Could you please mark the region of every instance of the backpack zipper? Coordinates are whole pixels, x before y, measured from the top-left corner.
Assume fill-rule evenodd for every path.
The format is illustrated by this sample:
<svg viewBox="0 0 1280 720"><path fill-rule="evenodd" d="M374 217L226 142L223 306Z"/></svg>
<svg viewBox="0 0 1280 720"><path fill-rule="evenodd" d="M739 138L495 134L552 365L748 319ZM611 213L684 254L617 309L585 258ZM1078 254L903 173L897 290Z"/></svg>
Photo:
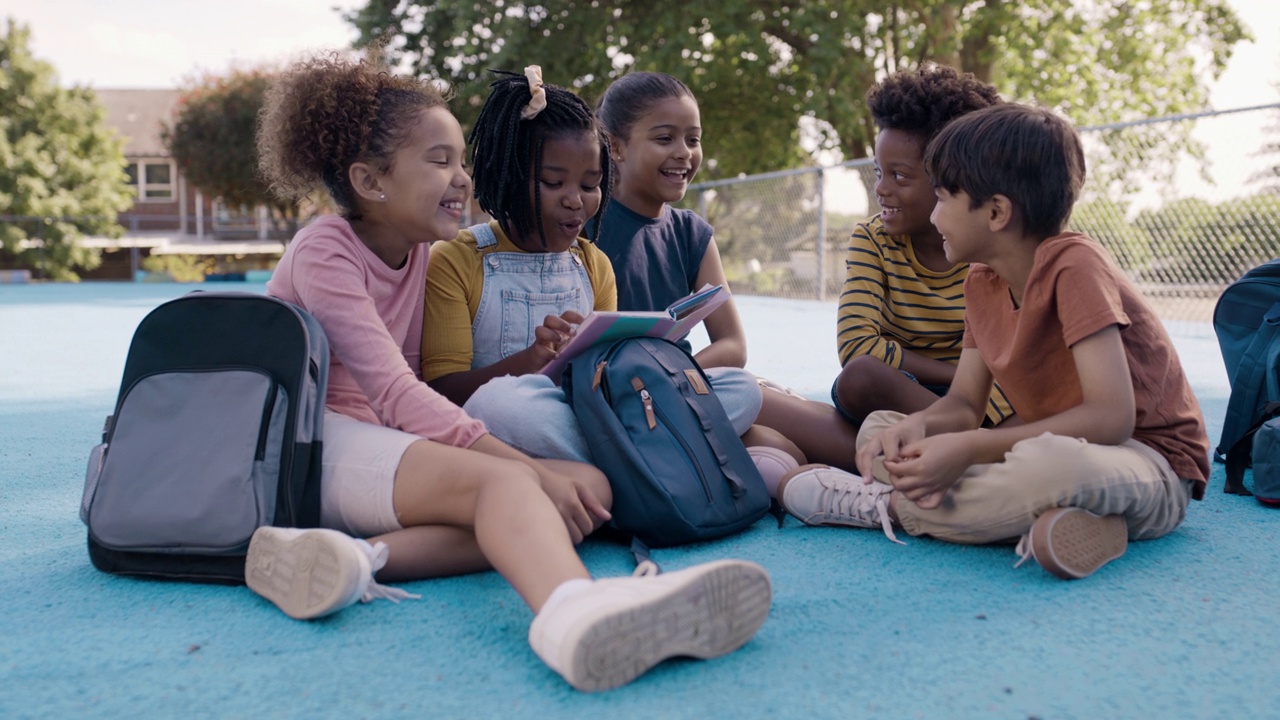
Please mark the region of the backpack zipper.
<svg viewBox="0 0 1280 720"><path fill-rule="evenodd" d="M641 398L648 427L652 431L656 425L652 398L645 387L642 380L638 377L633 377L631 382L633 389L639 393Z"/></svg>
<svg viewBox="0 0 1280 720"><path fill-rule="evenodd" d="M666 431L680 444L685 454L690 460L702 486L708 503L713 502L713 495L706 475L691 448L681 436L672 430L671 426L661 408L653 404L652 398L639 379L634 377L633 384L640 383L640 395L645 405L646 417L650 419L650 430L654 429L655 425L651 419L655 413Z"/></svg>
<svg viewBox="0 0 1280 720"><path fill-rule="evenodd" d="M274 407L278 385L271 377L270 389L266 397L261 418L255 456L255 460L260 462L265 460L266 445L271 417Z"/></svg>

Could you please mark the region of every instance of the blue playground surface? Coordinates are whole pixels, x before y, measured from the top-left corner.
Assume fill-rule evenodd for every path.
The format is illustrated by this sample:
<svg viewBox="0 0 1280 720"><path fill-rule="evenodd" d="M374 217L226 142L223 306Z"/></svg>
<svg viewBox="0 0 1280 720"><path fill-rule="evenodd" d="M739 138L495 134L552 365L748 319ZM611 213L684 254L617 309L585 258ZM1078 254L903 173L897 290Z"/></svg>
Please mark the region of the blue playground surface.
<svg viewBox="0 0 1280 720"><path fill-rule="evenodd" d="M194 289L263 291L263 284L0 284L0 718L368 718L1012 718L1195 718L1280 717L1278 602L1280 595L1280 512L1223 492L1223 466L1215 465L1206 501L1193 503L1184 526L1164 539L1132 544L1127 554L1084 581L1061 582L1031 562L1016 570L1010 546L964 547L916 537L897 547L876 531L805 527L790 517L781 529L768 517L739 536L654 553L667 570L722 557L752 559L771 571L775 594L769 620L744 649L716 661L670 660L621 690L595 695L578 694L538 660L526 643L531 612L496 573L406 584L422 600L357 605L321 621L296 622L245 588L142 580L105 575L90 566L78 512L86 460L114 403L132 331L153 306ZM738 297L751 346L749 369L822 400L836 371L834 302ZM1169 324L1216 445L1229 390L1213 333L1206 325ZM588 540L581 553L596 576L627 574L635 567L625 546Z"/></svg>

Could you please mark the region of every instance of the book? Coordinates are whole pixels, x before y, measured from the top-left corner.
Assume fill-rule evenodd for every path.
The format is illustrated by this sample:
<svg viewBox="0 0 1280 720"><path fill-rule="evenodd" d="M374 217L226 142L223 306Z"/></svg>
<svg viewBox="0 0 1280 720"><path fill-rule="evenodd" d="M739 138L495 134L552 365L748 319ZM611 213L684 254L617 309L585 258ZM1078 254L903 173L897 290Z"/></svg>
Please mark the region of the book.
<svg viewBox="0 0 1280 720"><path fill-rule="evenodd" d="M562 371L571 359L593 345L629 337L658 337L673 341L683 338L694 327L729 299L730 295L721 285L706 285L697 291L676 301L662 311L597 311L590 313L577 328L573 336L560 350L559 354L538 372L553 378L558 384Z"/></svg>

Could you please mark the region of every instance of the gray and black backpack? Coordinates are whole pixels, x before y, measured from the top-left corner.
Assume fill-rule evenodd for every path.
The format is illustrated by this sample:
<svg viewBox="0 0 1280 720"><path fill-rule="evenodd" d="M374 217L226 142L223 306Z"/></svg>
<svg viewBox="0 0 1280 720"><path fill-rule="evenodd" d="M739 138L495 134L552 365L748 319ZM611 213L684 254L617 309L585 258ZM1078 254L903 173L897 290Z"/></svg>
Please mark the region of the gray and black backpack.
<svg viewBox="0 0 1280 720"><path fill-rule="evenodd" d="M262 525L306 527L318 524L323 417L329 358L328 342L317 320L299 308L263 294L195 292L159 305L142 320L132 338L115 409L105 424L102 443L91 451L80 515L87 526L89 555L93 565L103 572L242 584L248 543L253 532Z"/></svg>

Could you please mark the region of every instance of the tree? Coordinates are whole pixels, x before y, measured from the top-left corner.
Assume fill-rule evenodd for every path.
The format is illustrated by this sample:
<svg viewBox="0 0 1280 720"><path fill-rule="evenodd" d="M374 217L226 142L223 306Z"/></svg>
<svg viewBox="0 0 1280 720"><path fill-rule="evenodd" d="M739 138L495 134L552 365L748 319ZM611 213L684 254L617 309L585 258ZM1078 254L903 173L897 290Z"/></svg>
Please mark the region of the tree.
<svg viewBox="0 0 1280 720"><path fill-rule="evenodd" d="M1178 199L1155 210L1142 211L1134 223L1149 235L1154 257L1159 258L1149 279L1165 282L1194 282L1225 286L1251 268L1277 256L1280 233L1280 197L1265 191L1258 194L1214 205L1201 198Z"/></svg>
<svg viewBox="0 0 1280 720"><path fill-rule="evenodd" d="M225 76L208 76L194 80L181 98L173 125L163 125L161 133L162 140L189 182L206 194L218 198L230 207L266 205L278 229L290 237L296 231L299 209L297 202L281 200L272 193L258 172L256 141L257 118L273 73L263 69L251 70L235 70Z"/></svg>
<svg viewBox="0 0 1280 720"><path fill-rule="evenodd" d="M80 246L78 241L86 234L120 237L124 229L116 223L117 215L131 206L132 194L125 172L124 144L107 126L103 109L90 88L58 88L54 67L30 55L30 30L9 18L5 37L0 37L0 209L0 249L20 265L33 268L37 275L57 280L77 280L76 267L91 269L101 264L100 252Z"/></svg>
<svg viewBox="0 0 1280 720"><path fill-rule="evenodd" d="M371 0L346 18L360 31L359 46L387 42L387 58L454 85L460 100L455 108L465 125L473 120L487 92L484 69L542 64L546 78L595 98L612 79L632 69L664 70L686 80L699 98L716 176L776 169L812 162L797 150L799 118L809 117L818 131L818 145L851 159L868 156L875 132L862 100L867 88L886 74L932 61L950 64L996 84L1007 97L1056 107L1081 125L1111 123L1205 109L1208 78L1222 73L1234 44L1250 37L1225 0L1177 0L1137 4L1124 0L1047 0L1035 4L1004 0L913 0L893 6L862 0L761 0L749 3L698 0L544 0L540 3L413 0Z"/></svg>

